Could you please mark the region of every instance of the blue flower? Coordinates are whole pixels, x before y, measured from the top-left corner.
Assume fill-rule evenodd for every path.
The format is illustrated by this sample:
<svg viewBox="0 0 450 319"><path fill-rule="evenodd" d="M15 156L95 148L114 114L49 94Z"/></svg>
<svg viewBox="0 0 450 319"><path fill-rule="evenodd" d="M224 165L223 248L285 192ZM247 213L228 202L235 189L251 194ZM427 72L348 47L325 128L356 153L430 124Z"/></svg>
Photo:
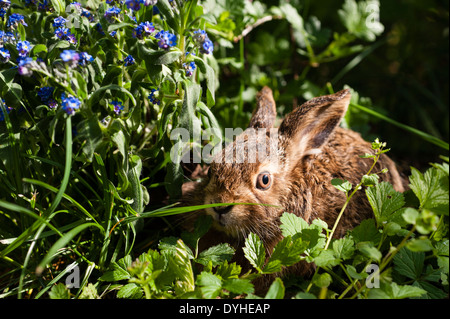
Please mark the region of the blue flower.
<svg viewBox="0 0 450 319"><path fill-rule="evenodd" d="M53 23L53 27L57 28L64 27L67 21L66 19L61 16L58 16L60 17L55 18Z"/></svg>
<svg viewBox="0 0 450 319"><path fill-rule="evenodd" d="M66 63L68 63L70 67L75 67L80 59L80 57L79 53L74 50L64 50L60 55L61 59Z"/></svg>
<svg viewBox="0 0 450 319"><path fill-rule="evenodd" d="M0 61L1 63L5 63L9 61L10 57L10 53L6 48L2 47L1 49L0 47Z"/></svg>
<svg viewBox="0 0 450 319"><path fill-rule="evenodd" d="M16 13L12 13L8 18L7 25L7 27L12 28L18 27L16 26L19 24L23 24L21 25L27 26L27 25L24 20L24 16Z"/></svg>
<svg viewBox="0 0 450 319"><path fill-rule="evenodd" d="M138 11L140 8L141 1L139 0L125 0L125 4L128 8L129 9L136 11Z"/></svg>
<svg viewBox="0 0 450 319"><path fill-rule="evenodd" d="M56 29L54 33L60 39L65 39L70 33L69 29L64 27L60 27Z"/></svg>
<svg viewBox="0 0 450 319"><path fill-rule="evenodd" d="M207 39L202 44L200 48L200 52L206 54L212 54L214 47L213 42L211 40Z"/></svg>
<svg viewBox="0 0 450 319"><path fill-rule="evenodd" d="M121 9L117 7L113 7L106 10L104 16L106 20L110 23L114 23L116 19L121 11Z"/></svg>
<svg viewBox="0 0 450 319"><path fill-rule="evenodd" d="M124 64L125 66L129 66L135 64L135 60L133 56L129 55L124 59Z"/></svg>
<svg viewBox="0 0 450 319"><path fill-rule="evenodd" d="M200 49L200 52L206 54L212 54L214 48L214 44L213 43L209 38L207 34L204 30L198 30L194 31L193 39L195 40L198 45Z"/></svg>
<svg viewBox="0 0 450 319"><path fill-rule="evenodd" d="M158 32L155 36L156 39L159 39L158 44L159 47L163 49L167 50L171 47L175 46L177 43L177 39L175 35L167 31L161 30L163 31Z"/></svg>
<svg viewBox="0 0 450 319"><path fill-rule="evenodd" d="M194 70L195 72L196 67L195 62L191 62L189 63L183 63L183 67L184 67L186 72L186 76L190 77L191 75L192 77Z"/></svg>
<svg viewBox="0 0 450 319"><path fill-rule="evenodd" d="M93 57L86 52L81 52L79 55L79 65L86 66L88 62L92 62L94 60Z"/></svg>
<svg viewBox="0 0 450 319"><path fill-rule="evenodd" d="M151 103L158 105L160 105L161 101L155 97L155 92L159 91L157 90L159 89L151 89L151 92L149 96L148 97Z"/></svg>
<svg viewBox="0 0 450 319"><path fill-rule="evenodd" d="M27 56L31 49L31 45L30 42L25 40L26 41L20 41L16 44L16 48L18 51L20 57L24 57Z"/></svg>
<svg viewBox="0 0 450 319"><path fill-rule="evenodd" d="M145 37L143 36L148 36L152 34L155 30L153 23L147 21L141 23L133 30L132 35L134 37L139 39L143 39Z"/></svg>
<svg viewBox="0 0 450 319"><path fill-rule="evenodd" d="M2 98L0 103L5 107L7 115L8 114L9 114L12 109L13 111L13 108L12 107L8 107L5 103L5 100L3 99ZM0 107L0 122L3 121L4 121L5 117L3 112L3 108Z"/></svg>
<svg viewBox="0 0 450 319"><path fill-rule="evenodd" d="M40 97L41 101L45 103L48 102L52 95L54 91L54 87L46 86L41 88L40 88L37 93L38 96Z"/></svg>
<svg viewBox="0 0 450 319"><path fill-rule="evenodd" d="M73 115L75 112L75 110L79 109L81 104L81 101L74 97L70 95L67 97L66 98L64 92L61 97L62 99L62 104L61 102L62 108L68 115Z"/></svg>
<svg viewBox="0 0 450 319"><path fill-rule="evenodd" d="M114 112L118 115L123 111L124 107L122 104L122 102L118 101L111 101L109 104L113 106L113 108Z"/></svg>
<svg viewBox="0 0 450 319"><path fill-rule="evenodd" d="M18 69L18 73L21 75L26 76L30 76L33 74L32 69L32 68L36 66L36 62L30 57L22 57L24 58L19 58Z"/></svg>

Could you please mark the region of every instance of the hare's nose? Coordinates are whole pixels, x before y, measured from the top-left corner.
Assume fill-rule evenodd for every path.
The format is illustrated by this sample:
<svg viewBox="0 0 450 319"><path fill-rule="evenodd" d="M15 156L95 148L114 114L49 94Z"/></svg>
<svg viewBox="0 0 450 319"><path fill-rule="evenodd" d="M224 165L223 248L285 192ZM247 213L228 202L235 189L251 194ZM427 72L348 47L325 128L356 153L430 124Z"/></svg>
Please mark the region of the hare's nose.
<svg viewBox="0 0 450 319"><path fill-rule="evenodd" d="M231 208L232 210L232 205L228 205L230 206L221 206L213 207L214 211L220 215L226 214L226 213L230 212Z"/></svg>

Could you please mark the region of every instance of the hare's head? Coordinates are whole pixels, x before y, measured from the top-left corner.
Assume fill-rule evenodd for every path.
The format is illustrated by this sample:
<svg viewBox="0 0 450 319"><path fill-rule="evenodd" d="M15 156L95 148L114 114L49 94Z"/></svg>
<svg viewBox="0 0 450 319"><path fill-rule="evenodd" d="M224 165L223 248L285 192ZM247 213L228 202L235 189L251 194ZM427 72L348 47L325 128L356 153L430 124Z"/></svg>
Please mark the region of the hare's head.
<svg viewBox="0 0 450 319"><path fill-rule="evenodd" d="M295 181L303 177L295 170L306 156L319 153L322 147L341 120L349 104L350 96L348 89L332 95L315 98L297 108L285 118L278 129L272 127L276 117L275 103L270 88L264 88L257 97L257 108L253 114L248 128L214 157L209 169L209 182L204 190L205 204L226 203L243 203L243 205L225 205L206 209L207 213L213 217L216 228L234 237L246 237L251 231L263 238L271 237L278 233L278 221L287 204L296 198L289 198L293 188L298 187Z"/></svg>

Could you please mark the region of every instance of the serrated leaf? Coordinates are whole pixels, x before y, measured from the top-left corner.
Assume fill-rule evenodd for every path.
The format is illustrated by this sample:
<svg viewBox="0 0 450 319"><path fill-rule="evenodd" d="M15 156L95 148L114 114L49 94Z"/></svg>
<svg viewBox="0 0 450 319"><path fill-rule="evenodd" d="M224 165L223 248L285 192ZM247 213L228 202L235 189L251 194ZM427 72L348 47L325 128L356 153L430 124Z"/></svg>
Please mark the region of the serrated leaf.
<svg viewBox="0 0 450 319"><path fill-rule="evenodd" d="M370 289L368 296L369 299L403 299L408 298L419 297L426 293L426 291L418 287L407 285L399 285L394 282L388 284L382 283L380 289Z"/></svg>
<svg viewBox="0 0 450 319"><path fill-rule="evenodd" d="M423 252L414 252L406 248L402 248L393 258L394 267L394 271L398 273L411 279L417 280L420 276L423 270L424 265L425 255Z"/></svg>
<svg viewBox="0 0 450 319"><path fill-rule="evenodd" d="M264 265L266 256L265 249L262 242L258 236L254 233L250 233L248 237L246 238L245 243L245 247L243 247L244 254L254 268L260 272L261 272Z"/></svg>
<svg viewBox="0 0 450 319"><path fill-rule="evenodd" d="M291 237L289 236L283 239L275 246L274 250L267 263L263 270L264 273L272 273L281 271L283 266L290 266L301 260L301 255L307 247L307 243L304 242L299 238L293 241Z"/></svg>
<svg viewBox="0 0 450 319"><path fill-rule="evenodd" d="M50 291L49 294L50 299L70 299L70 295L69 290L63 283L58 283L58 284L53 286Z"/></svg>
<svg viewBox="0 0 450 319"><path fill-rule="evenodd" d="M300 233L303 229L307 229L309 225L308 224L305 220L300 217L299 217L294 214L285 212L280 218L281 224L281 226L280 226L283 236L287 237L288 236L294 237L296 234Z"/></svg>
<svg viewBox="0 0 450 319"><path fill-rule="evenodd" d="M218 245L211 247L206 250L202 251L199 256L195 261L203 265L207 265L211 262L213 267L217 266L221 264L225 261L230 261L234 253L234 249L227 244L223 243Z"/></svg>
<svg viewBox="0 0 450 319"><path fill-rule="evenodd" d="M343 237L345 238L338 239L334 241L332 246L334 253L335 257L342 260L350 259L352 257L355 250L355 244L353 240L347 237Z"/></svg>
<svg viewBox="0 0 450 319"><path fill-rule="evenodd" d="M137 284L133 283L128 283L130 284L125 285L119 289L120 290L116 293L118 298L131 299L138 299L142 298L143 293L142 292L142 288L140 288Z"/></svg>
<svg viewBox="0 0 450 319"><path fill-rule="evenodd" d="M366 219L361 222L361 224L354 228L351 232L352 237L355 242L357 243L362 242L366 242L370 241L374 243L374 244L378 244L381 238L381 235L376 226L375 221L374 219Z"/></svg>
<svg viewBox="0 0 450 319"><path fill-rule="evenodd" d="M331 180L331 184L337 189L343 192L347 193L352 189L352 185L350 182L337 178Z"/></svg>
<svg viewBox="0 0 450 319"><path fill-rule="evenodd" d="M254 289L253 284L249 281L251 280L245 279L232 278L227 280L223 283L223 288L231 292L232 293L240 295L241 294L250 294L254 293Z"/></svg>
<svg viewBox="0 0 450 319"><path fill-rule="evenodd" d="M403 194L394 190L393 186L387 182L382 182L374 186L366 189L366 193L369 200L370 205L371 205L378 224L382 223L389 220L393 213L402 208L405 203Z"/></svg>
<svg viewBox="0 0 450 319"><path fill-rule="evenodd" d="M335 257L333 251L329 250L322 250L317 257L314 258L314 262L316 266L321 267L327 267L327 266L331 267L335 266L339 264L339 259Z"/></svg>
<svg viewBox="0 0 450 319"><path fill-rule="evenodd" d="M433 211L439 214L443 214L448 215L449 213L448 206L449 208L449 180L447 175L441 170L434 167L429 168L424 174L411 166L411 176L409 177L410 183L410 187L419 200L421 208L425 208Z"/></svg>
<svg viewBox="0 0 450 319"><path fill-rule="evenodd" d="M217 297L220 293L222 289L222 280L215 275L204 271L199 275L198 274L197 279L195 283L199 286L203 297L207 299L212 299Z"/></svg>

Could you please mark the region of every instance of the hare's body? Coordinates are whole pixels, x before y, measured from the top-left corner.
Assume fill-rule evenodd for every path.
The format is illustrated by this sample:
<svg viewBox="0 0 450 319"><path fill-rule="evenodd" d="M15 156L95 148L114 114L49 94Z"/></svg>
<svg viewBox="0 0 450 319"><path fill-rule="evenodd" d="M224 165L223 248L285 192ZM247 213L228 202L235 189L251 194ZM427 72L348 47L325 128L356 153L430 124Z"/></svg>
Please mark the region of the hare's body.
<svg viewBox="0 0 450 319"><path fill-rule="evenodd" d="M278 129L271 128L275 115L275 106L270 89L264 88L258 99L258 106L247 130L215 157L209 168L209 177L184 194L184 204L239 203L257 203L269 205L235 205L207 209L205 213L213 217L214 227L203 244L209 246L214 242L227 241L237 249L237 257L242 256L241 247L250 231L256 233L264 243L268 254L272 252L274 246L283 238L279 227L281 215L285 212L294 213L309 222L316 218L324 220L331 229L345 201L345 194L339 191L331 185L331 179L338 178L349 181L354 185L358 184L362 176L367 173L373 163L372 159L363 159L358 156L367 153L372 153L371 144L363 140L358 133L337 127L348 106L350 95L348 91L342 91L332 95L314 99L297 108L286 117ZM357 192L349 204L336 232L336 236L340 236L360 223L364 219L372 216L372 211L364 192ZM379 172L384 168L388 168L389 173L380 175L382 179L391 182L396 190L403 191L405 185L394 164L386 155L382 155L373 172ZM300 263L290 268L297 274L305 275L312 269L311 265Z"/></svg>

